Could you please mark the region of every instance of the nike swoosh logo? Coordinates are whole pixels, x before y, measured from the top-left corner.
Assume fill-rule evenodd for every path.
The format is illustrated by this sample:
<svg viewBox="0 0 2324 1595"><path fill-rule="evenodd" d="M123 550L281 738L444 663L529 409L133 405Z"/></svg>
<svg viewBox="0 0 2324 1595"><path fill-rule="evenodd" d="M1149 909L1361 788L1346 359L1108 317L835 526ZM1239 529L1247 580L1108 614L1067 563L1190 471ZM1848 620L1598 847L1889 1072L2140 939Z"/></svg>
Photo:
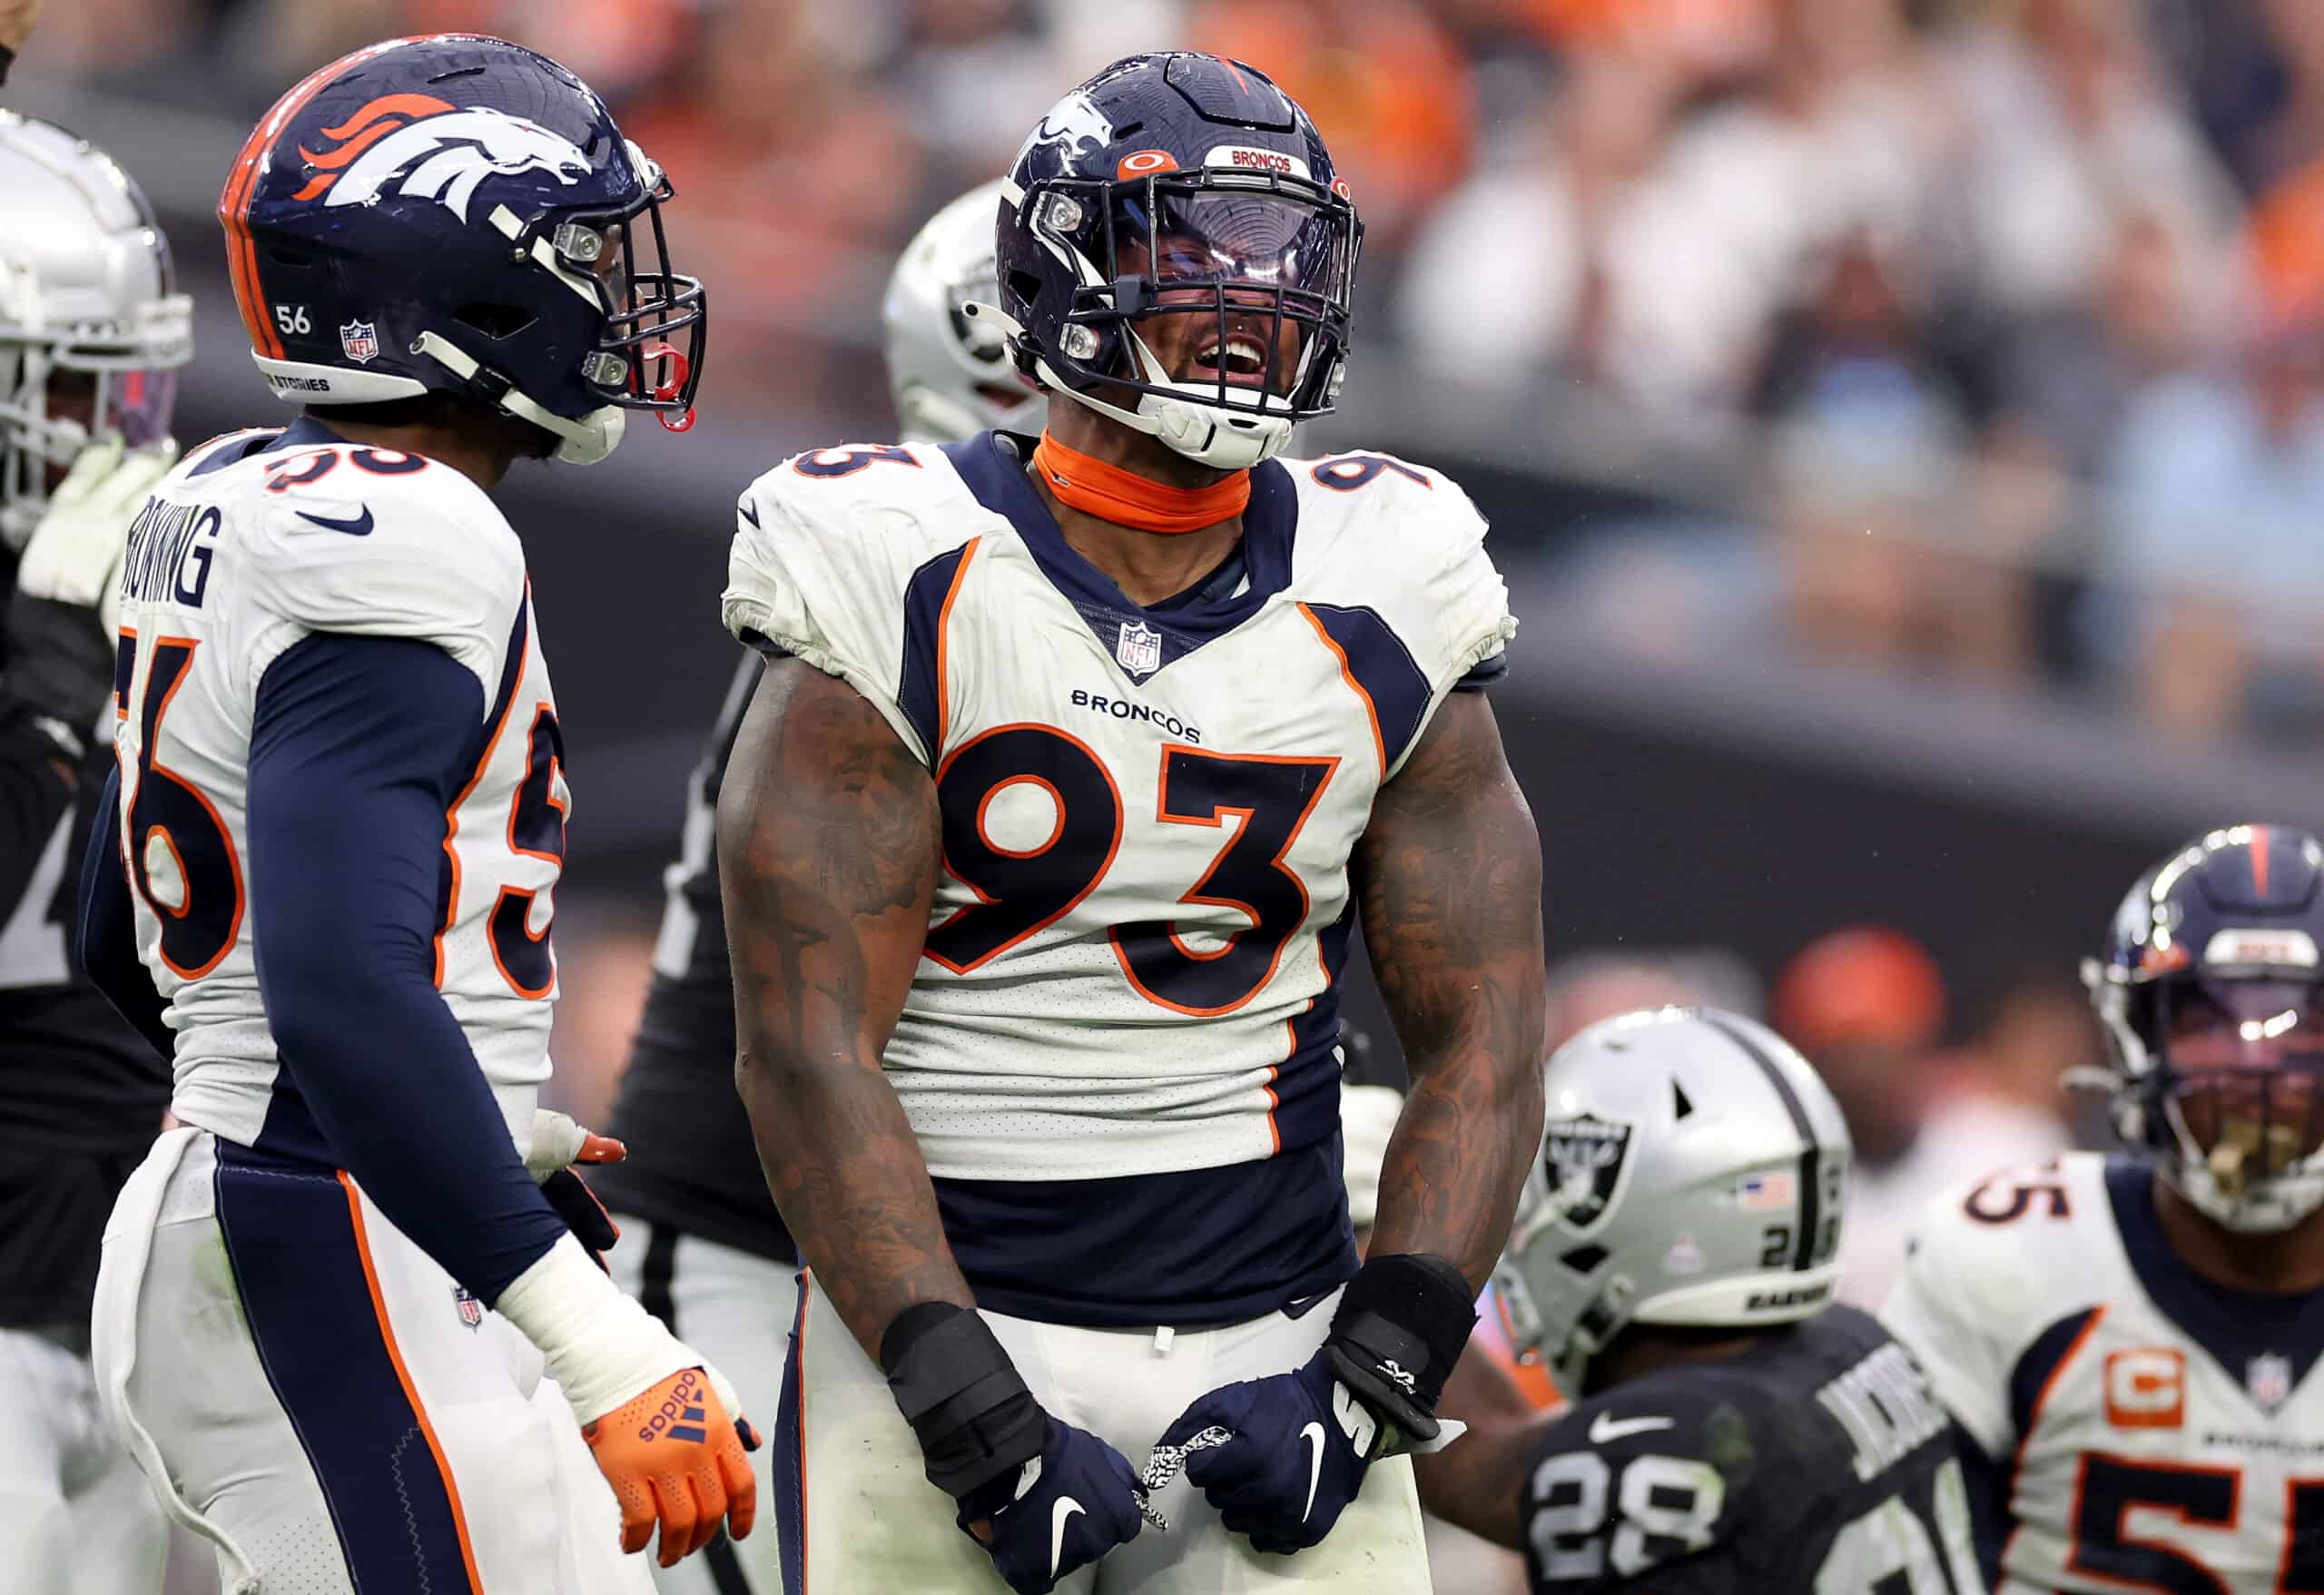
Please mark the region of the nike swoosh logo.
<svg viewBox="0 0 2324 1595"><path fill-rule="evenodd" d="M1059 1576L1064 1540L1068 1522L1073 1515L1084 1513L1085 1510L1078 1501L1070 1497L1059 1497L1053 1505L1051 1576L1053 1580Z"/></svg>
<svg viewBox="0 0 2324 1595"><path fill-rule="evenodd" d="M364 537L369 535L375 527L374 515L364 506L359 516L352 519L343 519L326 517L304 511L295 511L300 517L326 529L354 537Z"/></svg>
<svg viewBox="0 0 2324 1595"><path fill-rule="evenodd" d="M1305 1522L1310 1515L1319 1482L1324 1452L1324 1434L1321 1422L1312 1422L1300 1430L1300 1438L1308 1444L1310 1452L1310 1483L1301 1521Z"/></svg>
<svg viewBox="0 0 2324 1595"><path fill-rule="evenodd" d="M1669 1417L1651 1417L1616 1421L1609 1413L1601 1412L1596 1415L1589 1431L1589 1439L1592 1444L1602 1446L1620 1438L1632 1434L1671 1428L1674 1421Z"/></svg>

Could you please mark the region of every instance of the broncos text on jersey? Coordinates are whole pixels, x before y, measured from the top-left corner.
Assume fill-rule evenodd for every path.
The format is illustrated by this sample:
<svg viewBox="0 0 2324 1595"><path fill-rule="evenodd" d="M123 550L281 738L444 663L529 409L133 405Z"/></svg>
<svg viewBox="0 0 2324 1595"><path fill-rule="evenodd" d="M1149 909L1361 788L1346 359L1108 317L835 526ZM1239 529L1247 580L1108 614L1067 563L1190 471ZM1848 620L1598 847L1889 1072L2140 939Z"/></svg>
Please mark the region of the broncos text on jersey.
<svg viewBox="0 0 2324 1595"><path fill-rule="evenodd" d="M1837 1305L1787 1329L1762 1332L1744 1354L1720 1361L1665 1367L1573 1405L1543 1437L1527 1471L1519 1504L1535 1595L1647 1588L1661 1595L1755 1595L1812 1590L1817 1595L1982 1595L1965 1482L1946 1414L1910 1355L1864 1313Z"/></svg>
<svg viewBox="0 0 2324 1595"><path fill-rule="evenodd" d="M256 690L269 665L303 636L322 632L435 643L478 677L488 711L471 748L471 774L446 822L434 953L438 988L468 1037L521 1148L529 1143L535 1091L549 1072L547 1043L556 977L547 935L569 805L553 689L536 635L521 546L499 511L468 478L421 457L357 447L303 419L286 428L231 434L192 452L158 487L133 528L124 562L115 710L123 828L140 952L169 1009L176 1040L175 1115L235 1143L257 1145L277 1099L279 1068L261 993L246 885L248 774Z"/></svg>
<svg viewBox="0 0 2324 1595"><path fill-rule="evenodd" d="M1354 919L1345 866L1382 783L1395 773L1447 693L1514 632L1502 584L1482 547L1484 523L1450 480L1382 455L1271 461L1254 471L1243 550L1246 574L1233 593L1140 608L1069 547L1026 478L1016 442L989 432L955 446L862 446L810 451L764 475L743 497L723 614L738 636L763 640L852 684L934 772L942 814L944 863L923 958L885 1061L934 1175L995 1181L1109 1177L1221 1167L1329 1140L1337 1127L1336 980Z"/></svg>
<svg viewBox="0 0 2324 1595"><path fill-rule="evenodd" d="M2223 1595L2289 1595L2324 1589L2324 1390L2310 1374L2324 1345L2324 1291L2287 1297L2250 1296L2210 1285L2187 1268L2167 1245L2155 1216L2152 1168L2137 1160L2072 1153L2047 1167L1997 1176L1930 1207L1882 1317L1925 1365L1941 1397L1993 1464L1991 1515L2000 1532L1997 1595L2140 1590Z"/></svg>

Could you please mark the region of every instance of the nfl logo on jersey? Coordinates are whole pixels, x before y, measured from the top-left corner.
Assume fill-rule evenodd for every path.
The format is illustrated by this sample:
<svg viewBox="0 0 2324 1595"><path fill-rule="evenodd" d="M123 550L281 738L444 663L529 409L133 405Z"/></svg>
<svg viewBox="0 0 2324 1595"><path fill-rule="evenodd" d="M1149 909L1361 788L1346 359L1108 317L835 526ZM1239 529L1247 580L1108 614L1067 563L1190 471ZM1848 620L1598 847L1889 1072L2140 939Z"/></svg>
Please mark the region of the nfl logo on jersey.
<svg viewBox="0 0 2324 1595"><path fill-rule="evenodd" d="M1125 670L1134 676L1143 677L1157 670L1161 662L1161 638L1158 631L1137 621L1125 621L1119 628L1116 652L1118 660Z"/></svg>
<svg viewBox="0 0 2324 1595"><path fill-rule="evenodd" d="M2247 1365L2247 1389L2255 1404L2271 1414L2289 1398L2293 1385L2291 1363L2287 1356L2273 1352L2251 1357Z"/></svg>
<svg viewBox="0 0 2324 1595"><path fill-rule="evenodd" d="M480 1301L464 1286L455 1285L451 1289L460 1320L471 1332L479 1329L484 1320L485 1311Z"/></svg>
<svg viewBox="0 0 2324 1595"><path fill-rule="evenodd" d="M340 330L343 350L347 358L359 364L366 364L379 356L379 344L375 324L359 322L345 323Z"/></svg>

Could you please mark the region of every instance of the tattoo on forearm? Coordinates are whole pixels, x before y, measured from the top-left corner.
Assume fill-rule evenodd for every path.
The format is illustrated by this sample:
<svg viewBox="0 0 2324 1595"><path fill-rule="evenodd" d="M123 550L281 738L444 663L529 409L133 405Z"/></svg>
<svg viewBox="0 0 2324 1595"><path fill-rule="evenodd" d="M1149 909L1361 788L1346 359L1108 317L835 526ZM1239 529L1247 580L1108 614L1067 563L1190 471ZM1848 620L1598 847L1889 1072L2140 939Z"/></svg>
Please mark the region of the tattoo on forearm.
<svg viewBox="0 0 2324 1595"><path fill-rule="evenodd" d="M1538 1147L1541 1124L1544 985L1541 854L1532 818L1507 765L1490 706L1482 697L1454 696L1439 713L1421 747L1376 801L1373 821L1353 859L1367 947L1382 994L1406 1053L1413 1085L1386 1155L1372 1254L1425 1252L1450 1257L1481 1288L1502 1246L1521 1181Z"/></svg>
<svg viewBox="0 0 2324 1595"><path fill-rule="evenodd" d="M740 730L719 803L719 853L738 1022L737 1080L774 1200L835 1309L873 1356L883 1328L902 1307L928 1299L973 1305L946 1242L922 1156L902 1108L881 1071L881 1054L906 998L925 935L940 858L940 821L932 781L891 730L853 689L794 660L771 665Z"/></svg>

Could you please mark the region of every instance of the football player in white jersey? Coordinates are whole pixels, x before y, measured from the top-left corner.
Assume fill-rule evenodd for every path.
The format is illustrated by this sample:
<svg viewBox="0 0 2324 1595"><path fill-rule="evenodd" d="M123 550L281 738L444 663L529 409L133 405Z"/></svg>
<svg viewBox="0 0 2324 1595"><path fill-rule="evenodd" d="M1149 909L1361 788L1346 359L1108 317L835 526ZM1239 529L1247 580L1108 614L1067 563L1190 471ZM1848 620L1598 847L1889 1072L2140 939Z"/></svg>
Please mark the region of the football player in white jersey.
<svg viewBox="0 0 2324 1595"><path fill-rule="evenodd" d="M90 972L174 1065L177 1119L125 1187L107 1227L92 1326L101 1402L171 1515L212 1541L229 1590L650 1591L642 1549L658 1527L664 1561L751 1524L755 1490L732 1394L695 1354L614 1285L582 1241L608 1239L564 1165L590 1152L571 1121L537 1109L557 974L547 938L569 802L556 709L517 538L487 494L518 458L600 459L633 408L683 417L701 355L701 290L657 259L667 183L586 86L556 63L500 41L449 35L376 44L313 73L260 122L220 202L235 290L261 373L303 418L206 443L161 483L134 522L123 571L113 801L89 847L82 947Z"/></svg>
<svg viewBox="0 0 2324 1595"><path fill-rule="evenodd" d="M174 290L169 250L136 183L110 158L55 125L0 111L0 537L16 566L0 687L0 1423L14 1441L0 1455L0 1589L112 1595L160 1583L165 1525L136 1467L101 1419L88 1356L89 1311L105 1212L160 1129L170 1090L167 1068L73 968L68 959L75 832L94 815L110 763L110 698L115 651L112 590L133 515L177 456L169 434L175 370L191 357L191 303Z"/></svg>
<svg viewBox="0 0 2324 1595"><path fill-rule="evenodd" d="M734 1110L734 1008L714 839L714 810L739 721L765 665L762 655L745 649L689 786L680 860L666 872L668 900L655 952L655 978L608 1127L630 1154L590 1177L625 1239L606 1259L616 1280L733 1379L748 1412L777 1410L786 1336L798 1304L797 1251L770 1197L744 1115ZM963 314L965 304L994 297L993 221L1000 183L977 186L935 213L901 254L882 303L889 385L905 441L955 443L985 430L1038 428L1044 399L1017 377L1000 333ZM703 1554L655 1575L663 1595L782 1595L777 1535L763 1531L740 1547L714 1541ZM730 1111L704 1113L704 1103L723 1101Z"/></svg>
<svg viewBox="0 0 2324 1595"><path fill-rule="evenodd" d="M1882 1315L1921 1360L1979 1453L1981 1533L1999 1595L2136 1590L2226 1595L2294 1595L2324 1588L2324 846L2283 825L2237 825L2209 832L2168 857L2131 889L2085 978L2111 1042L2114 1121L2134 1157L2069 1154L2047 1167L2001 1174L1929 1209Z"/></svg>
<svg viewBox="0 0 2324 1595"><path fill-rule="evenodd" d="M998 310L1019 369L1049 390L1044 436L818 448L775 468L743 495L724 608L731 630L773 655L740 729L719 805L721 872L738 1009L738 1078L774 1196L808 1265L773 1450L787 1588L1097 1592L1427 1588L1408 1452L1452 1438L1433 1413L1540 1138L1542 970L1539 844L1482 694L1514 627L1475 512L1452 481L1381 454L1279 459L1295 422L1326 411L1340 382L1359 224L1314 125L1262 73L1213 56L1166 53L1120 61L1064 99L1025 143L997 206ZM1414 1083L1387 1153L1368 1261L1353 1248L1338 1147L1336 971L1359 913Z"/></svg>

